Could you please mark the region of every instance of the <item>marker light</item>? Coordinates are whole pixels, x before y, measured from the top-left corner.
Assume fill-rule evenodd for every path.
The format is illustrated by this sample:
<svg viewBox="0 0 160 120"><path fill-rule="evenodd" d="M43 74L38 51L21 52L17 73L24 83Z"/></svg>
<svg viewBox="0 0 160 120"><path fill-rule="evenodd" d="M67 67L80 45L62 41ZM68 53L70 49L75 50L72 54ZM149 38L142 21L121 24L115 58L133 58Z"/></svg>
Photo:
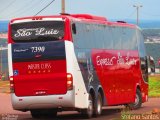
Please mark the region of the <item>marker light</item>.
<svg viewBox="0 0 160 120"><path fill-rule="evenodd" d="M12 75L10 78L10 92L13 93L14 93L14 80Z"/></svg>
<svg viewBox="0 0 160 120"><path fill-rule="evenodd" d="M67 76L67 90L72 90L73 88L73 79L72 74L68 73Z"/></svg>

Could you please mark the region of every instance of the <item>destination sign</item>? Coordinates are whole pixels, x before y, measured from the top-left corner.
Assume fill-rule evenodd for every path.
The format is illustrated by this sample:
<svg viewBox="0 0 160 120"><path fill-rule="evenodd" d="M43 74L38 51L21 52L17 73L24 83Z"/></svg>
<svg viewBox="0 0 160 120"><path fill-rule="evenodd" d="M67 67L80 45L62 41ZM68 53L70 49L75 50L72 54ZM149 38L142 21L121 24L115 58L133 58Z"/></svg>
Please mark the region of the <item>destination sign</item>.
<svg viewBox="0 0 160 120"><path fill-rule="evenodd" d="M12 39L16 42L23 41L27 41L25 42L29 41L31 42L32 41L43 41L58 40L63 38L64 34L64 21L35 21L37 22L32 22L16 23L11 25Z"/></svg>

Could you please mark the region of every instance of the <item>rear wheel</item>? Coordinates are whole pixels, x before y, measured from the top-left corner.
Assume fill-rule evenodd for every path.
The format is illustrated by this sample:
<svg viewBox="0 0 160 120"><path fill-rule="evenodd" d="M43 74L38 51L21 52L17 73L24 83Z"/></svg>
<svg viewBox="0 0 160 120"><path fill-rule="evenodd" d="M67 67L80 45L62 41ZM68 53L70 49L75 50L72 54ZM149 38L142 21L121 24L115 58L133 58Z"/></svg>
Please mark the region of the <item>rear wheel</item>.
<svg viewBox="0 0 160 120"><path fill-rule="evenodd" d="M41 117L40 110L31 110L30 113L31 111L32 118L40 118Z"/></svg>
<svg viewBox="0 0 160 120"><path fill-rule="evenodd" d="M32 110L30 111L33 118L42 118L43 117L48 118L52 118L57 116L57 110L53 109L41 110L37 109L39 110L35 109L37 110Z"/></svg>
<svg viewBox="0 0 160 120"><path fill-rule="evenodd" d="M100 93L98 93L97 100L96 98L95 105L94 113L95 117L96 117L100 115L101 115L102 111L102 97Z"/></svg>
<svg viewBox="0 0 160 120"><path fill-rule="evenodd" d="M142 103L142 95L140 90L138 88L136 91L136 95L135 102L130 104L128 104L128 107L131 109L137 109L141 107Z"/></svg>
<svg viewBox="0 0 160 120"><path fill-rule="evenodd" d="M94 110L93 109L93 99L91 94L89 94L88 103L88 108L81 111L82 115L86 117L87 118L91 118L93 115Z"/></svg>

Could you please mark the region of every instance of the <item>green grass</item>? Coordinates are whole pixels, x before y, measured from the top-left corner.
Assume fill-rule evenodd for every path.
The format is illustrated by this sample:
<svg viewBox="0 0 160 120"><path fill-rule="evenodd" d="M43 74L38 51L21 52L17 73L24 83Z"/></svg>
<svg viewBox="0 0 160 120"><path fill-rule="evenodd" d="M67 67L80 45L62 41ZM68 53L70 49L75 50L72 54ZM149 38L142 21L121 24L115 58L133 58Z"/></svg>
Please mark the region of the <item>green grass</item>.
<svg viewBox="0 0 160 120"><path fill-rule="evenodd" d="M156 75L154 76L150 76L149 79L149 97L160 97L160 75Z"/></svg>

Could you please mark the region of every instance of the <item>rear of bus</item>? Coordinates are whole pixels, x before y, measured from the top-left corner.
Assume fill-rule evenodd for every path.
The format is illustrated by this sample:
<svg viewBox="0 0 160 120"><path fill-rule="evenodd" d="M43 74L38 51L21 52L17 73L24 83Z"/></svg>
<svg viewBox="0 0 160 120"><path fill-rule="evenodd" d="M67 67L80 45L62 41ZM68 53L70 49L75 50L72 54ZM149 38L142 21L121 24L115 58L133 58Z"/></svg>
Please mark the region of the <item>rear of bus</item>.
<svg viewBox="0 0 160 120"><path fill-rule="evenodd" d="M10 80L11 94L12 104L14 109L22 111L26 111L34 109L49 109L63 107L74 107L74 103L73 80L73 76L67 68L66 51L66 45L69 40L69 34L66 33L69 32L69 27L67 27L69 23L69 19L60 17L55 18L51 17L36 17L34 18L28 18L16 19L11 21L9 27L9 42L8 46L9 70Z"/></svg>

